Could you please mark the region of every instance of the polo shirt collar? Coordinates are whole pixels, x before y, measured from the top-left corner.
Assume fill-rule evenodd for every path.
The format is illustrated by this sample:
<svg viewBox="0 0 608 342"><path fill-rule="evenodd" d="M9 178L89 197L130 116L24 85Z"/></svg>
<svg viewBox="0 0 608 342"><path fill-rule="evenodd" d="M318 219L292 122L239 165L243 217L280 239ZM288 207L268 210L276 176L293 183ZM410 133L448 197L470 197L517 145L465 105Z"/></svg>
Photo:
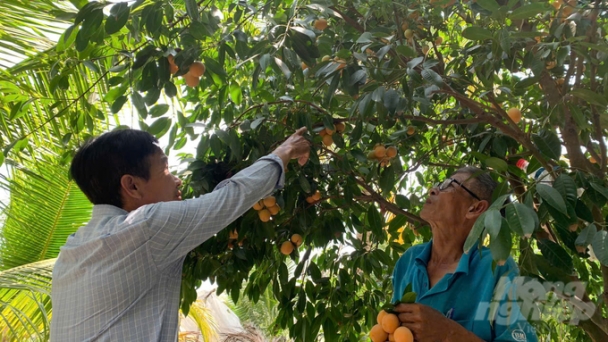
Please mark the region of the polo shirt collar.
<svg viewBox="0 0 608 342"><path fill-rule="evenodd" d="M93 206L92 217L93 218L98 218L106 216L111 216L126 215L129 213L128 212L121 208L112 205L104 204L97 204Z"/></svg>
<svg viewBox="0 0 608 342"><path fill-rule="evenodd" d="M474 253L478 253L477 249L472 248L468 253L463 253L454 274L461 273L468 274L470 262L471 258ZM415 258L416 263L423 266L427 266L430 259L432 248L433 242L432 238Z"/></svg>

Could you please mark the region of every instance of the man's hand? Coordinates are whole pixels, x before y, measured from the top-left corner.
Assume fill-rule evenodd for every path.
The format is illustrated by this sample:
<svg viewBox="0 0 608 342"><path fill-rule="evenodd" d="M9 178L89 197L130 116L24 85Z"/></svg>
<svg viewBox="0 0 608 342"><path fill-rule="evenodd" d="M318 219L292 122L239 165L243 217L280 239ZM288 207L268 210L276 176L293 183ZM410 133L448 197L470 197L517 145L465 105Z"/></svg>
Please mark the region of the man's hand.
<svg viewBox="0 0 608 342"><path fill-rule="evenodd" d="M307 127L302 127L289 137L280 145L275 149L272 153L280 157L282 159L285 169L291 159L298 159L298 164L303 165L308 161L310 152L310 142L302 135L307 132Z"/></svg>
<svg viewBox="0 0 608 342"><path fill-rule="evenodd" d="M399 319L403 325L409 328L412 332L416 342L448 342L465 341L469 342L478 341L483 341L475 335L467 330L456 322L447 318L440 312L429 306L418 304L399 304L394 309L398 314Z"/></svg>

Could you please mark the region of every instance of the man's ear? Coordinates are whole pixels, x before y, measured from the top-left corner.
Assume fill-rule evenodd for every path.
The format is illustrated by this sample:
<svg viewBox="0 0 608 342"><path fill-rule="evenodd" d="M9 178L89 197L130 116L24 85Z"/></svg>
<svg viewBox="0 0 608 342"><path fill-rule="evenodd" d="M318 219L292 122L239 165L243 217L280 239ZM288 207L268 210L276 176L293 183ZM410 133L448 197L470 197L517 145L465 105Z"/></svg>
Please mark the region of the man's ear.
<svg viewBox="0 0 608 342"><path fill-rule="evenodd" d="M122 196L125 197L135 199L140 199L144 196L141 192L141 188L140 179L131 175L123 175L120 179Z"/></svg>
<svg viewBox="0 0 608 342"><path fill-rule="evenodd" d="M468 209L467 214L466 212L466 217L470 219L475 219L488 209L489 205L488 201L484 200L482 200L472 204Z"/></svg>

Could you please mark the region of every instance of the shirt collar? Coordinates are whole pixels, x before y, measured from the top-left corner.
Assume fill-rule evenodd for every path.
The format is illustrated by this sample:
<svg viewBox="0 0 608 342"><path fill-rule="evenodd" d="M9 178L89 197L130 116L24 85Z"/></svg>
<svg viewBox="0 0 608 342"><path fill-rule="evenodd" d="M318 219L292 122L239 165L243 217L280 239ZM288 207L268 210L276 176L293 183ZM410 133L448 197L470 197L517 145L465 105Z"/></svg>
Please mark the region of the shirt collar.
<svg viewBox="0 0 608 342"><path fill-rule="evenodd" d="M473 254L479 252L474 248L467 253L463 253L456 269L454 274L461 273L468 274L469 270L470 261ZM427 266L430 259L432 248L432 238L424 247L420 252L415 258L416 263L423 266Z"/></svg>
<svg viewBox="0 0 608 342"><path fill-rule="evenodd" d="M112 205L104 204L97 204L93 206L92 217L94 218L98 217L111 216L126 215L129 213L128 212L121 208Z"/></svg>

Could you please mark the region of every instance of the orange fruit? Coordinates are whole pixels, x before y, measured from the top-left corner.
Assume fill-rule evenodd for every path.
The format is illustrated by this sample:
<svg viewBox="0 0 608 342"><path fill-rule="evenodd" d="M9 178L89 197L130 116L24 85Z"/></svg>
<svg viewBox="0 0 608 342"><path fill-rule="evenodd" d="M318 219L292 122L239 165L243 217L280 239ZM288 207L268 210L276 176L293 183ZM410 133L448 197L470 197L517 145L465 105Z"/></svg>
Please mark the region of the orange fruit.
<svg viewBox="0 0 608 342"><path fill-rule="evenodd" d="M312 199L315 201L321 200L322 196L318 189L312 196L311 194Z"/></svg>
<svg viewBox="0 0 608 342"><path fill-rule="evenodd" d="M598 162L597 161L593 156L590 156L589 161L594 164Z"/></svg>
<svg viewBox="0 0 608 342"><path fill-rule="evenodd" d="M171 74L173 75L176 74L179 69L179 67L178 66L174 64L170 64L170 69L169 67L170 73Z"/></svg>
<svg viewBox="0 0 608 342"><path fill-rule="evenodd" d="M206 69L204 64L200 62L195 62L190 66L189 70L189 74L190 72L193 76L200 77L203 75Z"/></svg>
<svg viewBox="0 0 608 342"><path fill-rule="evenodd" d="M189 73L188 73L184 75L184 79L187 86L191 87L195 87L199 84L200 78Z"/></svg>
<svg viewBox="0 0 608 342"><path fill-rule="evenodd" d="M306 198L306 202L310 204L314 203L315 202L317 201L311 196L310 196Z"/></svg>
<svg viewBox="0 0 608 342"><path fill-rule="evenodd" d="M407 134L409 135L413 135L415 132L415 127L413 126L408 126L407 130Z"/></svg>
<svg viewBox="0 0 608 342"><path fill-rule="evenodd" d="M257 202L253 205L253 209L257 211L258 211L264 208L263 202L261 200Z"/></svg>
<svg viewBox="0 0 608 342"><path fill-rule="evenodd" d="M439 45L443 42L443 38L442 37L438 37L435 41L435 45Z"/></svg>
<svg viewBox="0 0 608 342"><path fill-rule="evenodd" d="M306 63L302 62L301 65L301 69L304 70L308 68L308 65Z"/></svg>
<svg viewBox="0 0 608 342"><path fill-rule="evenodd" d="M371 151L367 154L367 158L370 159L377 159L376 154L375 156L375 151Z"/></svg>
<svg viewBox="0 0 608 342"><path fill-rule="evenodd" d="M391 146L387 148L386 153L387 157L390 158L394 158L397 154L398 152L396 147L395 146Z"/></svg>
<svg viewBox="0 0 608 342"><path fill-rule="evenodd" d="M229 233L229 239L234 240L238 239L238 232L235 230L234 230Z"/></svg>
<svg viewBox="0 0 608 342"><path fill-rule="evenodd" d="M565 81L565 79L563 78L559 78L556 80L556 84L559 85L563 85Z"/></svg>
<svg viewBox="0 0 608 342"><path fill-rule="evenodd" d="M335 126L336 132L341 133L345 130L345 124L341 122L339 122L335 124Z"/></svg>
<svg viewBox="0 0 608 342"><path fill-rule="evenodd" d="M340 70L346 67L346 63L340 63L337 68L336 71L339 70Z"/></svg>
<svg viewBox="0 0 608 342"><path fill-rule="evenodd" d="M315 29L319 30L323 30L327 28L328 24L326 19L321 18L321 19L316 20L313 25Z"/></svg>
<svg viewBox="0 0 608 342"><path fill-rule="evenodd" d="M389 334L388 339L389 342L395 342L395 335L393 334Z"/></svg>
<svg viewBox="0 0 608 342"><path fill-rule="evenodd" d="M294 249L294 246L291 241L286 241L282 243L280 249L281 253L285 255L288 255L292 253Z"/></svg>
<svg viewBox="0 0 608 342"><path fill-rule="evenodd" d="M402 31L406 31L409 27L409 24L406 22L405 22L401 25Z"/></svg>
<svg viewBox="0 0 608 342"><path fill-rule="evenodd" d="M520 109L516 108L510 108L507 112L508 115L515 124L519 123L522 117L522 115Z"/></svg>
<svg viewBox="0 0 608 342"><path fill-rule="evenodd" d="M174 56L172 55L168 55L167 58L170 65L175 65L174 60Z"/></svg>
<svg viewBox="0 0 608 342"><path fill-rule="evenodd" d="M427 46L423 46L421 49L422 52L425 56L429 51L429 47Z"/></svg>
<svg viewBox="0 0 608 342"><path fill-rule="evenodd" d="M395 342L413 342L414 340L413 335L410 329L406 327L402 326L400 326L395 330L393 334L395 339Z"/></svg>
<svg viewBox="0 0 608 342"><path fill-rule="evenodd" d="M273 196L268 196L262 200L265 207L269 208L274 206L276 203L276 198Z"/></svg>
<svg viewBox="0 0 608 342"><path fill-rule="evenodd" d="M233 243L231 242L233 241L230 241L227 246L228 248L232 250L234 247Z"/></svg>
<svg viewBox="0 0 608 342"><path fill-rule="evenodd" d="M268 222L270 219L271 215L268 209L263 209L259 211L258 214L259 217L262 222Z"/></svg>
<svg viewBox="0 0 608 342"><path fill-rule="evenodd" d="M324 145L327 146L331 146L333 143L333 137L332 139L331 135L325 135L322 140Z"/></svg>
<svg viewBox="0 0 608 342"><path fill-rule="evenodd" d="M380 158L382 158L386 156L386 149L383 145L379 145L374 148L374 153L375 157Z"/></svg>
<svg viewBox="0 0 608 342"><path fill-rule="evenodd" d="M303 240L302 236L298 234L293 234L291 238L291 242L297 246L298 247L302 244Z"/></svg>
<svg viewBox="0 0 608 342"><path fill-rule="evenodd" d="M375 324L370 331L369 336L372 341L373 342L384 342L388 339L388 334L385 332L380 324Z"/></svg>
<svg viewBox="0 0 608 342"><path fill-rule="evenodd" d="M381 324L384 331L390 334L390 333L394 333L394 332L400 325L401 324L398 318L395 314L390 314L390 313L384 316Z"/></svg>
<svg viewBox="0 0 608 342"><path fill-rule="evenodd" d="M388 314L389 313L384 310L382 310L378 313L377 318L377 323L380 324L381 324L383 319L386 314Z"/></svg>
<svg viewBox="0 0 608 342"><path fill-rule="evenodd" d="M274 206L268 207L268 209L271 215L275 215L279 213L280 209L280 207L279 206L275 204Z"/></svg>

